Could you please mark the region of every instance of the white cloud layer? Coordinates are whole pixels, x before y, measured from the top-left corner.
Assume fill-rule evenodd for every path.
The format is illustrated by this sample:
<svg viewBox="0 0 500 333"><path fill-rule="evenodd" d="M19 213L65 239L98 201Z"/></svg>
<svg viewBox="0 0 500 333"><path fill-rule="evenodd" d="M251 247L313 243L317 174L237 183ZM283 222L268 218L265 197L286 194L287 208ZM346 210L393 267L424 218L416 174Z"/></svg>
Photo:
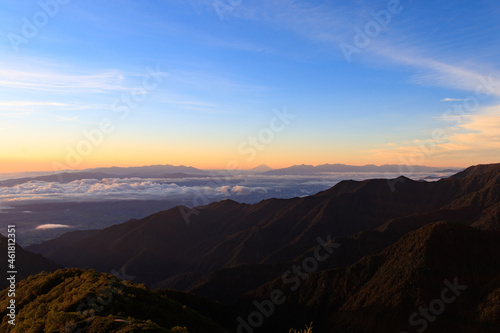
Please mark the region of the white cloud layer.
<svg viewBox="0 0 500 333"><path fill-rule="evenodd" d="M0 187L0 201L8 202L19 201L37 201L41 200L52 201L64 200L69 201L123 200L130 199L137 199L142 200L180 198L193 196L201 193L208 197L221 197L229 195L247 195L253 193L268 193L265 188L257 186L257 187L237 185L210 186L210 184L203 186L181 186L177 184L153 179L143 179L135 178L123 179L109 178L101 181L94 179L89 179L79 180L64 184L53 182L33 181L12 187Z"/></svg>
<svg viewBox="0 0 500 333"><path fill-rule="evenodd" d="M444 102L448 102L463 101L467 101L470 99L463 99L449 98L445 98L440 101Z"/></svg>
<svg viewBox="0 0 500 333"><path fill-rule="evenodd" d="M279 196L282 194L288 197L305 194L312 194L331 187L340 181L346 179L361 180L371 178L394 178L400 174L372 173L332 173L317 175L288 175L284 176L264 175L244 175L233 177L196 178L179 180L174 183L170 180L164 179L151 179L129 178L125 179L109 178L101 180L91 179L79 180L64 184L53 182L33 181L12 187L0 187L0 213L7 213L9 209L20 204L32 202L91 202L107 200L163 200L180 199L197 200L204 197L210 200L219 200L232 197L236 200L246 200L250 197L260 199ZM425 179L430 176L446 176L450 174L424 173L407 175L415 179Z"/></svg>

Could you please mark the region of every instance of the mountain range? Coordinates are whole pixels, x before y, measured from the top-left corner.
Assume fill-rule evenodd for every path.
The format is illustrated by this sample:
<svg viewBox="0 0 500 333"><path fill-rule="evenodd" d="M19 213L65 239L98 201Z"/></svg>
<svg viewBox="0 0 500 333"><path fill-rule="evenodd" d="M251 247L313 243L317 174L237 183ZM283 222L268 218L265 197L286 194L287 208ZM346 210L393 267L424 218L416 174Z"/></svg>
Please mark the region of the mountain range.
<svg viewBox="0 0 500 333"><path fill-rule="evenodd" d="M184 178L207 177L212 176L217 177L226 176L230 174L235 174L233 170L229 173L225 170L203 170L188 166L156 165L151 166L133 167L118 167L98 168L88 169L80 171L69 171L59 172L37 176L7 179L0 181L0 187L11 187L33 181L37 181L67 183L77 180L88 179L94 179L101 180L105 178L175 178L180 179ZM379 166L373 165L356 166L341 164L327 164L315 166L311 165L294 165L286 168L274 169L264 164L262 164L254 168L247 170L240 170L241 173L252 173L266 175L284 176L285 175L315 175L323 173L336 173L356 172L365 173L370 172L394 174L412 174L422 172L457 172L461 169L453 168L442 168L413 165L383 165ZM217 175L216 171L223 172Z"/></svg>
<svg viewBox="0 0 500 333"><path fill-rule="evenodd" d="M164 165L151 165L153 166L133 167L120 167L98 168L74 172L61 172L50 175L45 175L33 177L29 177L10 179L0 181L0 186L11 187L33 181L68 183L76 180L89 179L94 179L101 180L105 178L176 178L199 177L204 177L208 176L208 172L193 167Z"/></svg>
<svg viewBox="0 0 500 333"><path fill-rule="evenodd" d="M123 269L137 281L159 290L172 289L186 291L224 304L236 312L231 326L239 332L288 332L290 327L302 327L312 321L318 332L358 332L417 331L425 327L426 332L494 332L500 329L500 163L470 167L448 178L432 182L414 181L405 177L359 181L345 180L331 188L311 196L288 199L268 199L252 205L226 200L192 209L182 206L100 230L75 231L41 244L29 246L27 250L38 253L61 266L109 272ZM420 314L427 308L434 310L431 314ZM442 295L449 297L438 303Z"/></svg>
<svg viewBox="0 0 500 333"><path fill-rule="evenodd" d="M337 172L374 172L381 173L404 174L410 174L422 172L457 172L461 169L455 168L444 168L415 165L403 165L389 164L377 166L372 164L368 165L359 166L340 164L326 164L315 166L301 164L279 169L275 169L264 172L264 174L271 175L298 175L322 173Z"/></svg>

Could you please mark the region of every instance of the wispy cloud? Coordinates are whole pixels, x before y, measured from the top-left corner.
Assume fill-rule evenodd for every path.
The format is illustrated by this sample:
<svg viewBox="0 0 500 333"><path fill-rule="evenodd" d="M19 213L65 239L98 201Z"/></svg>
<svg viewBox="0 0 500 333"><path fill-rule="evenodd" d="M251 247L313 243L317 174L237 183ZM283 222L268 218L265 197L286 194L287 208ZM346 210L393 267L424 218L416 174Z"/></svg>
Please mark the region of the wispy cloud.
<svg viewBox="0 0 500 333"><path fill-rule="evenodd" d="M227 19L239 19L264 22L281 28L285 28L305 37L320 41L335 42L340 42L347 36L349 23L352 25L352 15L361 14L359 11L351 12L348 18L346 14L348 8L340 6L331 6L327 4L309 1L285 0L257 0L250 2L244 1L237 5L228 7L224 14ZM213 0L191 0L192 6L196 8L211 12L214 16L218 14ZM266 48L263 46L256 46L252 44L240 42L241 49L248 49L251 51L260 51Z"/></svg>
<svg viewBox="0 0 500 333"><path fill-rule="evenodd" d="M453 62L448 60L437 60L429 56L424 56L420 54L424 51L407 51L395 46L387 46L381 49L371 50L376 54L380 55L397 65L409 66L413 68L414 74L411 74L409 82L420 85L450 88L473 92L492 76L494 81L498 81L500 77L500 71L493 69L486 69L479 66L470 64L468 66L453 64ZM492 94L500 97L500 89L496 89Z"/></svg>
<svg viewBox="0 0 500 333"><path fill-rule="evenodd" d="M113 90L122 90L126 89L123 84L124 77L120 72L110 71L88 74L75 74L52 71L26 71L14 69L0 69L0 87L7 88L13 88L17 90L25 90L46 92L69 93L80 92L103 93Z"/></svg>
<svg viewBox="0 0 500 333"><path fill-rule="evenodd" d="M445 151L456 150L473 150L479 154L482 149L484 151L494 149L500 149L500 106L494 106L496 107L485 108L482 112L468 116L468 122L458 126L466 132L455 133L449 136L449 143L442 144L441 146Z"/></svg>
<svg viewBox="0 0 500 333"><path fill-rule="evenodd" d="M383 28L383 33L371 39L368 47L362 49L359 58L378 67L380 62L404 68L411 68L409 83L428 86L435 86L470 91L474 91L481 82L481 78L491 75L495 78L500 78L500 70L493 68L487 68L483 63L479 64L469 59L457 59L456 53L452 59L442 52L433 52L433 45L420 35L413 33L414 21L405 21L405 11L410 10L410 5L402 3L403 11L398 16L400 22L394 23L397 17L392 17L392 22ZM341 56L339 44L343 42L353 43L353 39L356 33L353 28L357 26L363 28L366 23L374 20L372 14L387 7L387 1L361 1L354 4L320 3L309 1L283 0L270 0L268 1L244 2L230 11L230 16L235 19L240 19L265 22L289 31L313 41L320 42L336 50L337 54ZM210 6L213 11L213 1L191 1L199 6ZM449 48L460 43L458 39ZM500 90L495 93L500 96Z"/></svg>
<svg viewBox="0 0 500 333"><path fill-rule="evenodd" d="M35 100L31 101L27 100L23 101L13 100L6 101L0 101L0 116L11 118L21 117L30 115L36 112L47 111L73 111L89 109L95 107L90 105L82 105L69 103L36 101ZM25 98L29 99L28 97Z"/></svg>
<svg viewBox="0 0 500 333"><path fill-rule="evenodd" d="M446 102L452 102L463 101L467 101L470 99L463 99L449 98L445 98L439 101Z"/></svg>
<svg viewBox="0 0 500 333"><path fill-rule="evenodd" d="M36 113L55 113L88 110L98 110L109 109L112 101L110 95L117 94L129 91L133 88L138 75L133 73L125 73L119 70L104 70L88 68L78 68L74 65L66 64L56 64L38 59L25 59L22 67L16 62L7 60L7 65L0 72L0 89L7 93L0 97L0 116L10 118L26 117ZM61 120L75 120L75 114L69 115L56 115Z"/></svg>
<svg viewBox="0 0 500 333"><path fill-rule="evenodd" d="M0 107L18 107L35 106L33 107L40 106L68 106L68 104L55 102L47 102L27 101L3 101L5 102L0 101Z"/></svg>
<svg viewBox="0 0 500 333"><path fill-rule="evenodd" d="M447 125L440 129L444 134L438 139L413 140L410 142L403 142L397 145L384 146L366 151L372 158L399 161L406 160L411 157L423 162L428 163L462 160L462 164L468 160L474 160L477 164L481 161L486 162L491 162L498 159L498 152L500 149L500 106L495 106L482 109L477 113L464 116L460 118L461 123L451 126ZM443 119L448 121L451 119Z"/></svg>

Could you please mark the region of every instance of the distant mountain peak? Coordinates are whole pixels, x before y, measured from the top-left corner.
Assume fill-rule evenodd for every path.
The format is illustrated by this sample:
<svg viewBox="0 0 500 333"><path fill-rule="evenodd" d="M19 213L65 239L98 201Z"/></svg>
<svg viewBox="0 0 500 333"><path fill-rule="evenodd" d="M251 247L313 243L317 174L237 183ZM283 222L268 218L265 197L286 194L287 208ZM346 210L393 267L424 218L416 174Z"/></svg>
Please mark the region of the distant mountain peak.
<svg viewBox="0 0 500 333"><path fill-rule="evenodd" d="M274 169L265 164L260 164L258 166L248 170L248 171L259 172L266 172Z"/></svg>

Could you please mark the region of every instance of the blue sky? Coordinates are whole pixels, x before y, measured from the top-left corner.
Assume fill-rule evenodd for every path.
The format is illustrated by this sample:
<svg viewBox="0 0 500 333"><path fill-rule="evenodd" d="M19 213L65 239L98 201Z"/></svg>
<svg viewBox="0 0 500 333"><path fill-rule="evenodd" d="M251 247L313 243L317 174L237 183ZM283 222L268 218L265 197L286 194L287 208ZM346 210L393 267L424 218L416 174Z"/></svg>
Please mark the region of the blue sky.
<svg viewBox="0 0 500 333"><path fill-rule="evenodd" d="M0 172L47 170L57 165L75 169L114 165L181 164L204 168L224 168L229 161L236 161L239 167L248 168L265 163L275 168L304 163L397 164L405 161L435 166L467 166L472 164L496 162L500 145L500 32L500 4L496 1L340 1L244 0L98 1L28 0L21 3L3 1L0 5L0 56L3 65L0 71ZM267 133L277 110L295 115L282 129L252 148L248 137ZM140 100L123 120L117 112L115 101L132 94ZM162 73L155 89L144 89L143 81L149 74L148 68ZM92 141L83 132L96 133L103 119L111 122L113 129ZM367 32L368 26L367 45L356 44L357 31ZM341 45L358 48L347 60ZM241 154L253 148L256 154ZM26 29L32 23L38 31ZM378 12L382 25L374 18Z"/></svg>

